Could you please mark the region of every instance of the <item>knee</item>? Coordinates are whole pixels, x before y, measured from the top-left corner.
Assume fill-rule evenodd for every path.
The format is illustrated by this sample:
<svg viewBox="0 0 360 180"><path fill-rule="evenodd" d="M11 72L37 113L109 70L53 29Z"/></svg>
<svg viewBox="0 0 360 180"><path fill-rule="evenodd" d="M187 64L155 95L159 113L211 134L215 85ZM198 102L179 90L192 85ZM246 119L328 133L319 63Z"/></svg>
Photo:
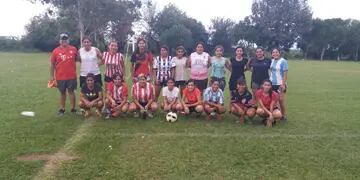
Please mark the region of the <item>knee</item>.
<svg viewBox="0 0 360 180"><path fill-rule="evenodd" d="M177 104L176 107L177 112L178 111L182 111L183 108L181 104Z"/></svg>
<svg viewBox="0 0 360 180"><path fill-rule="evenodd" d="M204 107L202 105L198 105L198 107L197 105L195 109L196 111L196 112L200 113L204 111Z"/></svg>
<svg viewBox="0 0 360 180"><path fill-rule="evenodd" d="M255 115L255 110L253 109L249 109L246 113L247 116L250 117L254 117Z"/></svg>
<svg viewBox="0 0 360 180"><path fill-rule="evenodd" d="M265 112L262 108L259 108L256 110L256 114L260 115L264 115L264 111Z"/></svg>
<svg viewBox="0 0 360 180"><path fill-rule="evenodd" d="M280 119L282 116L281 112L278 110L277 110L273 112L273 115L274 119Z"/></svg>
<svg viewBox="0 0 360 180"><path fill-rule="evenodd" d="M128 106L126 103L122 108L123 109L121 109L123 113L127 112L129 107Z"/></svg>
<svg viewBox="0 0 360 180"><path fill-rule="evenodd" d="M155 102L151 104L151 111L156 111L158 108L157 102L156 104Z"/></svg>
<svg viewBox="0 0 360 180"><path fill-rule="evenodd" d="M97 104L97 107L103 107L104 104L103 101L99 101Z"/></svg>
<svg viewBox="0 0 360 180"><path fill-rule="evenodd" d="M85 106L85 105L81 100L78 105L80 108L84 108Z"/></svg>
<svg viewBox="0 0 360 180"><path fill-rule="evenodd" d="M129 108L129 111L132 112L136 111L136 105L135 104L131 104Z"/></svg>

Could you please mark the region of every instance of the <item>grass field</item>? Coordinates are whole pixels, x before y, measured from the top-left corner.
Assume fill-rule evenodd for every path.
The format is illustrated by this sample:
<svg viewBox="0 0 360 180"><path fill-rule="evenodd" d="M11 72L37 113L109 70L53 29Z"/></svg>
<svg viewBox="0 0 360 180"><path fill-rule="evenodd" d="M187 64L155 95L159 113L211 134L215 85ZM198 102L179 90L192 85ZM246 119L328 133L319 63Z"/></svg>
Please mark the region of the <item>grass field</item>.
<svg viewBox="0 0 360 180"><path fill-rule="evenodd" d="M360 179L360 90L360 63L349 62L289 61L289 87L287 97L288 123L278 125L270 129L263 126L256 120L241 127L235 123L236 118L227 114L223 122L208 122L204 119L180 118L179 122L173 124L165 123L160 113L156 118L147 121L131 118L107 121L91 119L85 120L81 117L67 113L64 117L56 117L58 94L56 90L45 88L48 77L48 54L0 53L0 168L0 179L175 179ZM18 157L31 155L35 156L42 154L55 155L59 161L36 160L32 161L19 161ZM32 118L20 116L20 112L26 110L36 111L36 116ZM74 159L62 162L61 153Z"/></svg>

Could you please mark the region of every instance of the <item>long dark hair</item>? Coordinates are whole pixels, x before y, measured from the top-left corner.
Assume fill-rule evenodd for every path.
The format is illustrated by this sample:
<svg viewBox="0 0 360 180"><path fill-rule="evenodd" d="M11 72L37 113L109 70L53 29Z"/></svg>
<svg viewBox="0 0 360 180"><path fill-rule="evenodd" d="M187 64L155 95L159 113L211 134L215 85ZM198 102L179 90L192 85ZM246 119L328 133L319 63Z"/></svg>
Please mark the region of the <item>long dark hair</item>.
<svg viewBox="0 0 360 180"><path fill-rule="evenodd" d="M272 95L273 91L272 86L271 86L269 91L269 95L272 102ZM264 81L263 79L262 85L265 83L270 83L270 86L272 83L269 79L265 79Z"/></svg>
<svg viewBox="0 0 360 180"><path fill-rule="evenodd" d="M146 40L143 38L139 38L136 43L136 48L134 53L138 55L140 55L140 50L138 46L138 45L141 41L145 43L146 46ZM144 53L145 55L146 53L146 48Z"/></svg>

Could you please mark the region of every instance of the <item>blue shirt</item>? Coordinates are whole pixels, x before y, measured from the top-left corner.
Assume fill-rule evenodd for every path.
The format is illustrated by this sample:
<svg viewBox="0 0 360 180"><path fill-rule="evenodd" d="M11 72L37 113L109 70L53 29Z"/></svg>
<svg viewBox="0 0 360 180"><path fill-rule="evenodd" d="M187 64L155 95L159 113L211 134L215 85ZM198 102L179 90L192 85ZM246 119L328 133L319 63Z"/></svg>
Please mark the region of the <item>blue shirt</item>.
<svg viewBox="0 0 360 180"><path fill-rule="evenodd" d="M221 59L218 59L217 57L213 57L211 58L212 70L212 75L210 76L218 78L223 78L225 75L225 58L221 57Z"/></svg>
<svg viewBox="0 0 360 180"><path fill-rule="evenodd" d="M284 78L284 73L288 71L288 64L286 59L282 58L281 58L278 60L273 59L270 68L270 79L272 83L272 85L281 85Z"/></svg>
<svg viewBox="0 0 360 180"><path fill-rule="evenodd" d="M204 92L204 101L207 102L222 104L224 104L224 96L222 90L220 88L216 91L214 91L213 92L212 87L208 87Z"/></svg>

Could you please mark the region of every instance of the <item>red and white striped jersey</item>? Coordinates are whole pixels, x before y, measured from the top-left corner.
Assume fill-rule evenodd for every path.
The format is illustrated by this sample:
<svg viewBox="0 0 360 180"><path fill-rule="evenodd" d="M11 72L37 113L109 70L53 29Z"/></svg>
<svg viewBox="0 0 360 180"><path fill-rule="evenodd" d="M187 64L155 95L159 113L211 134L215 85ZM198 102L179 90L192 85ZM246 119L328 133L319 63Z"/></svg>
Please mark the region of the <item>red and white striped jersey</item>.
<svg viewBox="0 0 360 180"><path fill-rule="evenodd" d="M125 73L122 72L123 68L122 66L124 59L123 61L123 56L121 53L111 54L108 52L104 52L103 55L103 60L106 67L105 72L105 76L110 77L110 78L116 73L120 73L120 74L123 78L123 74Z"/></svg>
<svg viewBox="0 0 360 180"><path fill-rule="evenodd" d="M145 87L140 87L139 81L138 83L135 83L132 87L132 96L138 100L140 102L145 103L154 98L154 88L152 84L147 82Z"/></svg>

